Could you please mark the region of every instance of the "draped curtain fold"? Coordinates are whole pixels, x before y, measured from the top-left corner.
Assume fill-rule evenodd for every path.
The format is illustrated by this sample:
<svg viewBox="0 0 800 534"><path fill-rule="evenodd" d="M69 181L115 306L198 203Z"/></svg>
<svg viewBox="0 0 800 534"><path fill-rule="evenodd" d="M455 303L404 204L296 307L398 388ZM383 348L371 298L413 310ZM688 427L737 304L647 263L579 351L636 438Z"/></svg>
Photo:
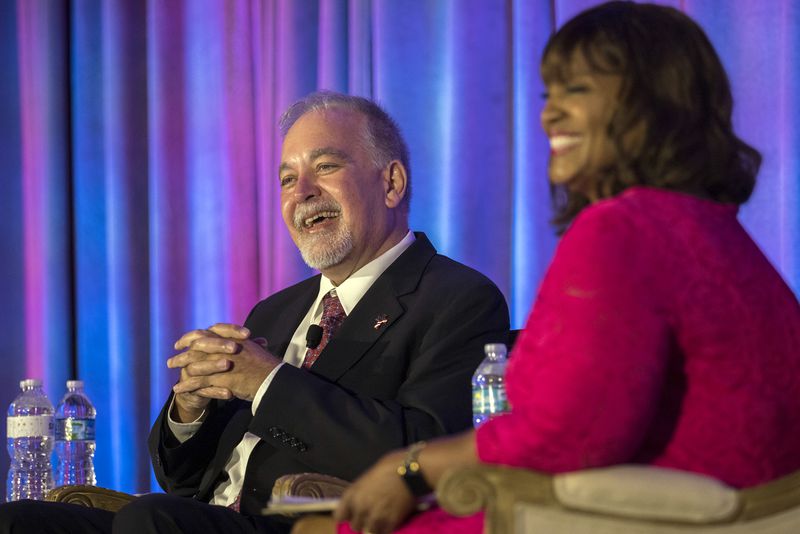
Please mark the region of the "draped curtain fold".
<svg viewBox="0 0 800 534"><path fill-rule="evenodd" d="M597 1L589 0L91 0L0 0L0 208L5 215L0 310L5 335L1 401L10 403L23 376L43 378L52 401L59 401L66 377L80 376L98 409L96 466L99 484L127 491L155 490L145 446L146 434L177 376L164 365L181 333L222 321L241 323L257 300L310 274L281 223L276 174L281 148L276 118L292 101L314 90L328 89L375 98L398 120L411 148L412 228L427 232L439 250L489 275L508 297L514 327L522 326L554 247L546 176L547 142L538 125L541 85L538 76L538 57L553 28ZM742 221L794 289L800 288L798 190L800 175L800 55L800 5L792 0L677 0L665 3L686 11L705 28L727 67L734 88L737 130L766 157L753 200L740 211Z"/></svg>

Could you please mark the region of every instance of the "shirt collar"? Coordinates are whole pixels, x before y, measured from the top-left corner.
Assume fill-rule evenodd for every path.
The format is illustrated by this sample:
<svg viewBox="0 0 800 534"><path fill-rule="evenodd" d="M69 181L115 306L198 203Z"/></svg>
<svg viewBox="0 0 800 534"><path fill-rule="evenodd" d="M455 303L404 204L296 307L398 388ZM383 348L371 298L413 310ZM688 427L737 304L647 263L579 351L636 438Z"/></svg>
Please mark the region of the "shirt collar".
<svg viewBox="0 0 800 534"><path fill-rule="evenodd" d="M317 310L324 295L336 288L336 293L346 314L349 315L359 301L378 278L416 239L410 230L402 240L378 257L369 262L351 275L338 286L334 286L333 282L323 275L321 278L319 292L315 301L313 309Z"/></svg>

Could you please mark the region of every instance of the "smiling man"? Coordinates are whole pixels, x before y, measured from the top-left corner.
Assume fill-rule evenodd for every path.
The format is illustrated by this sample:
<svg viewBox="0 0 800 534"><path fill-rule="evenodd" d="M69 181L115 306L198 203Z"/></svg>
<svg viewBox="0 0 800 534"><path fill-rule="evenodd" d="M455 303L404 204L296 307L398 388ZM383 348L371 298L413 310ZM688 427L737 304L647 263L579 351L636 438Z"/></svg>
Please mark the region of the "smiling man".
<svg viewBox="0 0 800 534"><path fill-rule="evenodd" d="M157 478L169 493L195 498L177 521L174 498L156 497L122 513L126 517L161 516L158 511L169 507L168 522L182 521L177 532L192 532L208 514L252 525L253 532L278 528L257 514L269 498L274 480L283 474L314 471L352 480L384 452L423 439L460 430L470 426L470 376L482 357L483 343L503 339L508 326L507 306L497 287L479 273L437 254L424 234L413 235L408 228L410 188L407 147L394 121L370 100L333 93L316 93L292 105L280 120L284 138L279 171L282 217L305 262L322 273L259 302L246 321L246 330L224 325L185 335L175 347L189 349L170 360L169 366L182 368L181 379L174 389L173 410L165 409L155 426L150 441ZM319 344L306 342L309 326L321 325ZM241 510L239 515L226 508L200 505L204 501ZM246 337L266 339L266 348Z"/></svg>
<svg viewBox="0 0 800 534"><path fill-rule="evenodd" d="M302 104L297 104L285 114L282 124L288 129L284 141L279 175L281 188L282 216L307 265L320 270L335 284L340 284L357 270L399 243L408 233L408 201L407 150L399 136L386 143L393 146L380 150L370 131L370 122L367 115L338 107L317 111L307 111L295 120L296 108ZM390 154L393 148L397 153L393 159Z"/></svg>
<svg viewBox="0 0 800 534"><path fill-rule="evenodd" d="M181 378L154 427L150 442L156 476L169 495L147 497L119 513L115 524L136 525L136 532L267 532L281 531L284 526L258 515L270 496L274 481L281 475L311 471L353 480L384 452L421 440L466 429L471 424L470 377L483 356L483 343L504 340L509 323L506 302L494 284L482 275L437 253L424 234L408 231L410 189L408 150L395 122L370 100L334 93L315 93L292 105L280 119L284 138L279 171L282 217L305 262L322 273L269 297L254 307L243 328L225 324L186 334L175 346L185 351L170 359L168 366L181 369Z"/></svg>

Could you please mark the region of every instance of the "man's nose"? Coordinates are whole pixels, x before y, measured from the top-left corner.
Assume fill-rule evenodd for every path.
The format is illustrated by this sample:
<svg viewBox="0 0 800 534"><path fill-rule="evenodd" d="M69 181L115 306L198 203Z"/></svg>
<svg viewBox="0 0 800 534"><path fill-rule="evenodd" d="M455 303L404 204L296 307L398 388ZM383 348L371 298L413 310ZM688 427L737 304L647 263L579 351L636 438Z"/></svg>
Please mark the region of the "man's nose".
<svg viewBox="0 0 800 534"><path fill-rule="evenodd" d="M293 190L293 194L297 202L303 202L320 195L320 190L317 183L317 178L312 172L303 172L298 175L296 184Z"/></svg>

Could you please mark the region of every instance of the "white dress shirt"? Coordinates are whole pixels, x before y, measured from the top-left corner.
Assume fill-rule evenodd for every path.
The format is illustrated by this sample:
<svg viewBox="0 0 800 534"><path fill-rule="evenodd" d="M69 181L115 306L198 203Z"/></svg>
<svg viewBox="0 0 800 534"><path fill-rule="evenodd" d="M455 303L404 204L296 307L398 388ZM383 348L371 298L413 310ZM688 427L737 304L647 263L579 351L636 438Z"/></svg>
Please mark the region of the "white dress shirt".
<svg viewBox="0 0 800 534"><path fill-rule="evenodd" d="M251 408L254 415L265 393L281 366L288 364L297 367L301 367L307 350L306 343L306 334L311 324L318 324L322 316L322 298L334 288L345 312L348 316L378 277L415 241L413 233L409 231L399 243L355 272L337 287L327 277L321 276L319 292L304 318L300 322L287 348L282 362L269 374L256 392ZM248 459L261 438L247 431L241 441L234 449L225 467L228 479L217 486L210 503L225 506L232 504L241 491ZM201 426L205 413L192 423L178 423L171 418L172 406L169 407L168 427L181 443L190 438Z"/></svg>

